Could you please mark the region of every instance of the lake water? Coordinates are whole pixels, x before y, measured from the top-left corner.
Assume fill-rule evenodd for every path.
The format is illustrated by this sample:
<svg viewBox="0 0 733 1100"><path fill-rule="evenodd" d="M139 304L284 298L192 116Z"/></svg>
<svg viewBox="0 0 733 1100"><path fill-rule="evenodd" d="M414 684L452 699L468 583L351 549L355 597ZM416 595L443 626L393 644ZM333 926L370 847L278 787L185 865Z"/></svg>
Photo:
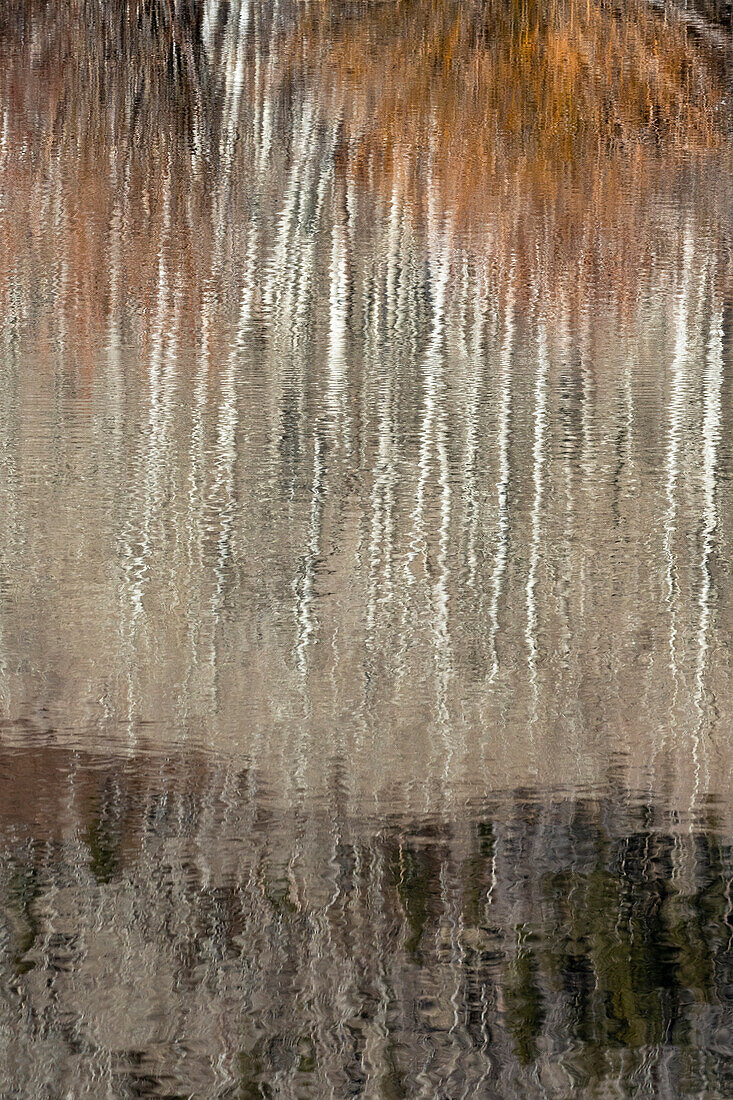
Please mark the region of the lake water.
<svg viewBox="0 0 733 1100"><path fill-rule="evenodd" d="M0 20L0 1089L2 1098L523 1098L733 1097L733 40L727 4L477 0L4 0Z"/></svg>

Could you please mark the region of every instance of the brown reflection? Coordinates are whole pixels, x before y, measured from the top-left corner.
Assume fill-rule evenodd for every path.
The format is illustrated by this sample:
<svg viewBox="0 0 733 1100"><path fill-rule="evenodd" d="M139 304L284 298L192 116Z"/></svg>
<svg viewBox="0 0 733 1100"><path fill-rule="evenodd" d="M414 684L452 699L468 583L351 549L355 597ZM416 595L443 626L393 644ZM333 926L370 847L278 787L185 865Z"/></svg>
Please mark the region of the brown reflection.
<svg viewBox="0 0 733 1100"><path fill-rule="evenodd" d="M277 15L256 3L122 3L96 5L79 1L63 9L47 4L9 5L3 14L4 191L2 303L6 316L17 312L9 275L52 295L63 332L77 337L77 354L92 372L95 345L124 304L152 343L160 321L161 277L166 272L188 326L197 325L210 301L237 300L231 280L241 242L239 233L258 192L258 173L274 174L286 212L291 173L345 176L431 225L447 217L455 235L475 237L470 251L479 265L516 262L519 294L556 301L561 292L579 307L599 294L627 304L634 301L668 229L658 207L692 182L668 173L692 156L728 149L731 42L691 31L681 12L635 4L453 3L280 6Z"/></svg>
<svg viewBox="0 0 733 1100"><path fill-rule="evenodd" d="M355 9L310 5L300 25L302 56L318 58L319 85L338 98L344 135L335 160L372 182L384 174L407 177L417 205L437 186L441 205L469 212L472 218L509 218L516 191L520 192L527 222L540 211L542 200L563 206L564 192L580 189L580 200L611 219L627 187L648 173L652 179L660 159L676 161L692 152L719 147L725 142L725 110L730 42L715 50L690 35L681 14L670 8L666 17L643 4L569 3L456 3L440 0L427 5L401 4L358 5ZM564 232L572 235L571 217Z"/></svg>

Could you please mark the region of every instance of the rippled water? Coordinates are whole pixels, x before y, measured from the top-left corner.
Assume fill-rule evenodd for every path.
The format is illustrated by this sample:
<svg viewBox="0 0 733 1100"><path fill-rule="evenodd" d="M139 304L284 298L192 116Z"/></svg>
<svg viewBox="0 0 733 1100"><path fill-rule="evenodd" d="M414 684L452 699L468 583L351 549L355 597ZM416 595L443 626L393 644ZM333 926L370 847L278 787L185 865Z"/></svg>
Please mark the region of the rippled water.
<svg viewBox="0 0 733 1100"><path fill-rule="evenodd" d="M731 572L733 449L733 47L728 5L613 2L184 0L5 0L0 13L0 1092L1 1097L728 1097L733 1095L733 579Z"/></svg>

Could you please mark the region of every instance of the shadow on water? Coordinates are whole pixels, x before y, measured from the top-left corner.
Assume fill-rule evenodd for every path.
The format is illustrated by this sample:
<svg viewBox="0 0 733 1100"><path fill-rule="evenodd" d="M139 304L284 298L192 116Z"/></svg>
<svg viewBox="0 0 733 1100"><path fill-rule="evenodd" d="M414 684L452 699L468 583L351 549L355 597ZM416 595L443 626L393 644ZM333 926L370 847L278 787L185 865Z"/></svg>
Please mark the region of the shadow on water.
<svg viewBox="0 0 733 1100"><path fill-rule="evenodd" d="M460 819L348 819L315 810L291 820L273 811L251 772L233 773L208 757L99 761L49 748L3 755L0 878L3 917L2 1016L8 1043L2 1059L2 1094L147 1096L350 1095L532 1096L603 1095L642 1096L727 1095L733 1085L732 849L709 806L693 822L620 789L573 799L538 791L494 792L484 803L465 806ZM18 810L29 781L37 799Z"/></svg>

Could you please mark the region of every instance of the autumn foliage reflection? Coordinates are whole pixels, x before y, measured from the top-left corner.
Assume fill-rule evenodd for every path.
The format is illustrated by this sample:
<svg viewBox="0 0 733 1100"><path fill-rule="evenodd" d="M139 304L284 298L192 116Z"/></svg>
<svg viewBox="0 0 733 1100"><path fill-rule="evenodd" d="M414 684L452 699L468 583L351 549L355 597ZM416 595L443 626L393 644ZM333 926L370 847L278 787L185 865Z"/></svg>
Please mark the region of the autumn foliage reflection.
<svg viewBox="0 0 733 1100"><path fill-rule="evenodd" d="M720 124L725 98L724 63L720 55L692 42L684 26L673 17L665 20L643 3L578 3L574 0L462 3L455 0L434 0L430 4L390 3L361 6L359 18L342 17L336 5L309 5L300 29L301 57L317 57L322 80L341 90L344 128L355 144L354 163L368 173L374 165L390 170L410 150L415 174L438 171L456 204L483 200L508 173L518 172L551 195L560 184L594 175L596 156L648 157L655 151L672 160L722 144Z"/></svg>
<svg viewBox="0 0 733 1100"><path fill-rule="evenodd" d="M293 136L315 112L318 130L332 135L324 150L311 145L297 171L333 181L332 196L338 211L338 179L349 179L371 201L395 201L417 221L447 222L479 264L516 261L524 292L576 294L579 270L586 294L610 287L619 302L634 296L655 238L667 231L658 218L659 196L676 187L674 174L710 151L726 154L726 50L690 35L681 19L637 3L458 2L293 5L277 14L247 4L124 2L96 5L77 0L71 5L32 3L5 7L0 34L0 95L4 107L1 309L12 322L18 304L10 285L17 279L50 285L69 334L77 333L81 358L93 358L88 346L106 329L111 311L130 306L145 330L161 299L161 255L181 312L194 324L206 295L222 298L224 266L236 267L236 253L253 201L276 212L285 200L286 173L294 164Z"/></svg>

